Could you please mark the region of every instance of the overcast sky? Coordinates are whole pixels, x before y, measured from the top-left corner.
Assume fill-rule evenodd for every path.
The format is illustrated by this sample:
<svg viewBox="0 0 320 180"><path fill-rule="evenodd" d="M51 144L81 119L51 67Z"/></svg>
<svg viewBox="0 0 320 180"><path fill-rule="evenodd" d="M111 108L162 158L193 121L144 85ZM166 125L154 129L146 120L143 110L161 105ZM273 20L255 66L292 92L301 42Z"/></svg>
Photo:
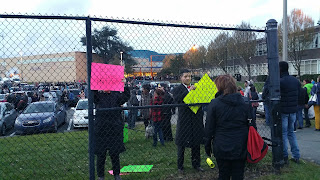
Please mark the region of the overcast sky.
<svg viewBox="0 0 320 180"><path fill-rule="evenodd" d="M243 1L235 0L164 0L160 1L144 0L3 0L0 7L0 13L32 13L70 15L91 16L138 19L143 20L161 20L177 22L191 22L229 25L235 25L239 24L243 21L250 22L251 25L259 27L265 26L266 21L272 18L280 22L282 18L283 0L247 0ZM288 0L288 15L293 8L299 8L314 19L316 23L320 18L320 0Z"/></svg>
<svg viewBox="0 0 320 180"><path fill-rule="evenodd" d="M174 23L208 24L212 26L216 25L229 27L234 25L238 25L243 21L248 22L253 26L264 29L266 22L270 19L275 19L279 22L282 20L283 0L247 0L243 1L235 0L164 0L160 1L144 0L51 0L2 0L0 8L0 14L6 13L13 14L69 15L78 16L93 16L105 18L126 19L156 22L158 21ZM0 18L0 50L0 57L4 57L47 53L67 52L72 51L86 51L80 42L80 38L85 35L84 23L79 21L68 21L68 22L56 20L50 21L46 20L40 21L36 20L24 21L26 20L12 21L7 21ZM155 27L149 27L134 25L109 23L110 26L118 30L118 36L135 49L144 49L155 51L161 53L184 53L194 45L201 46L206 46L223 31L213 31L194 29L186 29ZM312 17L316 24L320 18L320 0L288 0L288 14L295 8L300 8L306 14ZM107 23L92 23L94 28L101 28ZM264 34L260 33L257 38L262 38Z"/></svg>

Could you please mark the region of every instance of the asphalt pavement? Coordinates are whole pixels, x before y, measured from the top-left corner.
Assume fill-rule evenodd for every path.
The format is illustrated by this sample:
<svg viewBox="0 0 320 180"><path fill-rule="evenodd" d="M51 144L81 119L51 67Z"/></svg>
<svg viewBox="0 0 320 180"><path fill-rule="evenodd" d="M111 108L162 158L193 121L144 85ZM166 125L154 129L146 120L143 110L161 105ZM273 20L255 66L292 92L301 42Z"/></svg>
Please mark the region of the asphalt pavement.
<svg viewBox="0 0 320 180"><path fill-rule="evenodd" d="M315 130L314 126L309 128L298 129L295 133L300 151L301 159L302 159L319 164L320 164L320 131L315 131ZM267 127L264 123L264 118L258 118L257 121L257 125L259 134L264 137L270 138L271 137L270 128ZM291 155L290 146L288 143L288 151L289 155Z"/></svg>
<svg viewBox="0 0 320 180"><path fill-rule="evenodd" d="M300 150L301 158L314 163L320 164L320 131L315 131L315 129L314 127L310 127L310 128L297 129L297 132L295 133L297 138L298 144Z"/></svg>

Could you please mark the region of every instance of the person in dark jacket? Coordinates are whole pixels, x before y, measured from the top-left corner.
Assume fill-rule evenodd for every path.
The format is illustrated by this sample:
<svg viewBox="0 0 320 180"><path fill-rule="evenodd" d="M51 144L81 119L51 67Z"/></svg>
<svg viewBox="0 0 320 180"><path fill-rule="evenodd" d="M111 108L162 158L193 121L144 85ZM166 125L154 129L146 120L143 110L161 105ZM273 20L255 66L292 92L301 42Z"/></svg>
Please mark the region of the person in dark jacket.
<svg viewBox="0 0 320 180"><path fill-rule="evenodd" d="M307 91L306 89L301 87L300 90L299 96L298 99L298 103L297 118L296 123L294 125L294 130L296 130L297 123L299 125L298 129L303 129L303 117L302 112L305 106L308 102L308 96Z"/></svg>
<svg viewBox="0 0 320 180"><path fill-rule="evenodd" d="M192 164L193 168L199 171L204 171L200 166L200 146L203 142L204 135L203 116L203 112L201 107L196 114L187 106L182 106L178 108L178 116L175 142L177 146L178 150L178 161L177 159L178 167L178 172L183 175L184 169L183 165L184 163L184 152L186 147L191 148L191 154ZM191 75L190 71L186 70L182 70L180 73L181 84L173 89L173 96L175 104L184 104L183 100L187 94L191 91L195 89L195 86L190 86L191 80Z"/></svg>
<svg viewBox="0 0 320 180"><path fill-rule="evenodd" d="M132 109L129 111L128 120L128 128L130 129L134 129L135 127L136 120L138 115L138 109ZM136 95L136 90L131 90L131 93L130 98L128 102L128 106L139 106L139 102Z"/></svg>
<svg viewBox="0 0 320 180"><path fill-rule="evenodd" d="M289 141L293 158L292 157L292 161L299 163L300 154L299 149L294 131L294 124L296 121L296 113L298 109L298 96L300 92L301 85L299 81L294 77L289 75L288 70L289 67L287 62L281 61L279 62L280 78L280 90L281 98L280 102L281 110L282 128L283 150L284 160L287 165L288 163L288 141Z"/></svg>
<svg viewBox="0 0 320 180"><path fill-rule="evenodd" d="M173 141L173 138L171 124L171 119L173 112L175 109L176 108L169 107L165 107L162 112L163 116L162 126L163 132L163 136L165 141ZM161 89L164 93L164 99L163 104L171 104L173 103L173 99L172 95L168 92L168 87L162 87Z"/></svg>
<svg viewBox="0 0 320 180"><path fill-rule="evenodd" d="M150 85L148 84L144 84L142 87L142 92L141 97L140 106L145 106L150 105L150 102L152 98L152 95L150 93ZM146 129L149 124L150 116L149 109L142 109L140 110L141 112L141 116L143 120L143 121Z"/></svg>
<svg viewBox="0 0 320 180"><path fill-rule="evenodd" d="M115 179L121 179L119 175L120 173L120 163L119 154L125 151L125 147L123 141L123 133L124 123L121 117L121 110L109 111L99 110L102 108L106 108L119 107L129 100L130 94L129 88L125 87L124 92L94 91L94 101L96 109L96 114L94 123L95 125L95 153L97 156L96 167L97 165L97 174L100 180L104 180L105 167L106 153L108 152L111 159L113 172Z"/></svg>
<svg viewBox="0 0 320 180"><path fill-rule="evenodd" d="M205 125L206 139L205 148L207 156L211 157L212 150L216 159L219 170L219 179L237 179L244 179L244 172L247 149L247 141L249 128L248 123L248 119L250 116L249 103L245 103L244 99L240 93L237 93L237 88L235 80L231 75L221 75L216 78L215 82L219 92L223 92L223 94L212 100L208 107L208 111ZM211 148L213 144L213 150Z"/></svg>

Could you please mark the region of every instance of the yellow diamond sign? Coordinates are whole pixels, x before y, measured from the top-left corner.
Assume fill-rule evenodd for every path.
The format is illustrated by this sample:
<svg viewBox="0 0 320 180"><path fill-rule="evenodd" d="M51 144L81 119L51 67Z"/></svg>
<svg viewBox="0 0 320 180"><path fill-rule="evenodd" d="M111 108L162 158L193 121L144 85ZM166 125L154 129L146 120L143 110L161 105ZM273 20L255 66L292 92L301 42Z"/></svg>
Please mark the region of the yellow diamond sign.
<svg viewBox="0 0 320 180"><path fill-rule="evenodd" d="M209 74L205 74L200 80L199 82L195 84L196 89L195 90L191 90L185 97L183 101L187 104L204 103L210 103L213 98L214 100L215 95L217 92L218 91L215 84L208 75ZM189 106L190 109L196 114L200 107L201 106Z"/></svg>

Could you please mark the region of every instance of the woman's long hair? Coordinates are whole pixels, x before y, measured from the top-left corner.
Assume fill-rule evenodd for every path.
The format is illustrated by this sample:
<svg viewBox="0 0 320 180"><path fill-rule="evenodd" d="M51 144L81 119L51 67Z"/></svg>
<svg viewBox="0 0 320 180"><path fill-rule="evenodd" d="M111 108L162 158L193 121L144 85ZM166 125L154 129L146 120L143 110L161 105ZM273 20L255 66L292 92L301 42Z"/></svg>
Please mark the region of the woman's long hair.
<svg viewBox="0 0 320 180"><path fill-rule="evenodd" d="M218 91L223 92L223 95L232 94L237 92L237 88L235 79L230 75L220 75L215 79L215 83L218 89Z"/></svg>

